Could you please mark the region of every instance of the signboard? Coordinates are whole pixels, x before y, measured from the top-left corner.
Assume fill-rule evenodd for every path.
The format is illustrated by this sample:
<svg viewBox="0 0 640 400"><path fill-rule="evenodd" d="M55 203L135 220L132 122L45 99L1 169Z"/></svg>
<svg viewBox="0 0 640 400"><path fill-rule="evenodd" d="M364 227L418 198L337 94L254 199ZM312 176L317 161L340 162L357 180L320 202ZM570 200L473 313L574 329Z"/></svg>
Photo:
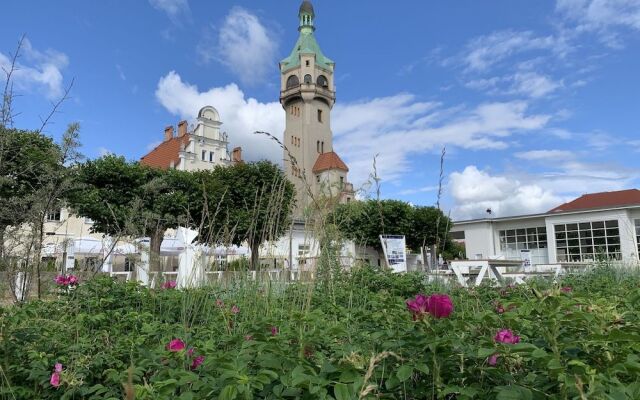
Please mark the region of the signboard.
<svg viewBox="0 0 640 400"><path fill-rule="evenodd" d="M523 267L527 268L532 266L532 255L530 250L526 249L521 249L520 252L520 257L523 263Z"/></svg>
<svg viewBox="0 0 640 400"><path fill-rule="evenodd" d="M388 266L393 269L394 272L407 272L406 251L406 243L404 235L380 235L380 238L383 250Z"/></svg>

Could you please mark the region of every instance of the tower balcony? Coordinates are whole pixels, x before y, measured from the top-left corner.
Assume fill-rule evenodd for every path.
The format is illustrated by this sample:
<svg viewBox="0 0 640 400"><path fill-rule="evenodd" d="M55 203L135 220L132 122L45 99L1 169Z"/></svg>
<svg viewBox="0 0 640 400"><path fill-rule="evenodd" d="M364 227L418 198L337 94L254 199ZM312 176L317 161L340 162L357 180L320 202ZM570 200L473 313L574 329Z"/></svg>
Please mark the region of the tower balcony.
<svg viewBox="0 0 640 400"><path fill-rule="evenodd" d="M280 101L283 106L289 101L294 98L299 97L303 99L312 99L318 97L325 99L332 107L336 100L335 92L325 87L320 86L313 83L305 84L304 83L293 87L288 88L283 91L280 91Z"/></svg>

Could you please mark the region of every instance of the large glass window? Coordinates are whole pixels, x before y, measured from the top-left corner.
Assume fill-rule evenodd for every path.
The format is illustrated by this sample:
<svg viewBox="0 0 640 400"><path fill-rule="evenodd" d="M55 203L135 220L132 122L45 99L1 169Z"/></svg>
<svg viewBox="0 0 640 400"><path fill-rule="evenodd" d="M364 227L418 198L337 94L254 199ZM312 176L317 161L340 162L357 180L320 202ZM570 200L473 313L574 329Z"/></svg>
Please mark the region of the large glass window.
<svg viewBox="0 0 640 400"><path fill-rule="evenodd" d="M528 249L540 249L547 248L547 236L545 227L535 227L533 228L519 229L501 230L499 231L500 247L502 251L512 250L514 251Z"/></svg>
<svg viewBox="0 0 640 400"><path fill-rule="evenodd" d="M607 221L598 221L555 225L555 235L557 254L557 259L559 262L578 261L592 261L598 259L621 259L620 237L618 223L617 219ZM636 231L638 231L638 225L636 220Z"/></svg>

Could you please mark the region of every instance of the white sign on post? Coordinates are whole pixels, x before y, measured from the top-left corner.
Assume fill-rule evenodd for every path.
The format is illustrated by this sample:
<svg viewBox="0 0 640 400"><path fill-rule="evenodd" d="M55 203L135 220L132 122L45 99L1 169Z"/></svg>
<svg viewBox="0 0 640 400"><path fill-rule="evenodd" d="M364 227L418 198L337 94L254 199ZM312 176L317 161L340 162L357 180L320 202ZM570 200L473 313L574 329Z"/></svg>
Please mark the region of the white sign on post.
<svg viewBox="0 0 640 400"><path fill-rule="evenodd" d="M527 268L532 266L532 255L530 250L526 249L521 249L520 252L520 256L523 263L523 267Z"/></svg>
<svg viewBox="0 0 640 400"><path fill-rule="evenodd" d="M380 238L383 250L388 266L393 269L394 272L398 273L407 271L406 252L406 243L404 235L380 235Z"/></svg>

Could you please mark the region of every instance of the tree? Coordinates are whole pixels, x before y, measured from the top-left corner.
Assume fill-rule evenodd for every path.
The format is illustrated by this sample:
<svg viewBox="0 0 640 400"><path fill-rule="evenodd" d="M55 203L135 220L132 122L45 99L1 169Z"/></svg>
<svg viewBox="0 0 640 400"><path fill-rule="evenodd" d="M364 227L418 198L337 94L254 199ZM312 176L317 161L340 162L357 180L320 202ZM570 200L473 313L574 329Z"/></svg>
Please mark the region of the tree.
<svg viewBox="0 0 640 400"><path fill-rule="evenodd" d="M60 147L54 143L52 139L37 132L3 128L5 127L0 127L0 258L4 253L4 234L9 226L17 227L34 219L30 211L37 200L37 194L47 175L54 169L59 168Z"/></svg>
<svg viewBox="0 0 640 400"><path fill-rule="evenodd" d="M259 266L259 247L263 242L280 238L289 226L294 195L294 187L286 178L279 167L267 160L254 163L240 163L227 167L217 167L212 172L202 172L198 174L206 200L198 215L201 221L201 240L213 244L223 243L240 245L247 241L251 250L251 267L256 270Z"/></svg>
<svg viewBox="0 0 640 400"><path fill-rule="evenodd" d="M375 248L381 255L383 250L380 241L379 234L390 234L405 235L406 243L408 247L414 250L419 250L428 245L440 245L446 243L450 221L438 208L421 206L416 207L399 200L369 200L365 201L358 201L340 205L335 210L333 218L339 229L347 238L359 244Z"/></svg>
<svg viewBox="0 0 640 400"><path fill-rule="evenodd" d="M155 169L144 166L137 162L128 162L122 157L108 155L95 160L87 161L77 169L77 178L80 184L68 197L70 205L79 215L90 218L94 221L92 231L108 234L116 237L141 235L150 237L150 250L151 268L159 266L160 247L166 230L180 226L193 226L189 211L191 203L199 191L194 175L184 171Z"/></svg>
<svg viewBox="0 0 640 400"><path fill-rule="evenodd" d="M372 247L382 254L382 246L378 235L387 234L407 235L412 229L412 207L407 203L397 200L369 200L365 201L357 201L339 205L336 209L333 218L339 229L346 237L361 245Z"/></svg>

